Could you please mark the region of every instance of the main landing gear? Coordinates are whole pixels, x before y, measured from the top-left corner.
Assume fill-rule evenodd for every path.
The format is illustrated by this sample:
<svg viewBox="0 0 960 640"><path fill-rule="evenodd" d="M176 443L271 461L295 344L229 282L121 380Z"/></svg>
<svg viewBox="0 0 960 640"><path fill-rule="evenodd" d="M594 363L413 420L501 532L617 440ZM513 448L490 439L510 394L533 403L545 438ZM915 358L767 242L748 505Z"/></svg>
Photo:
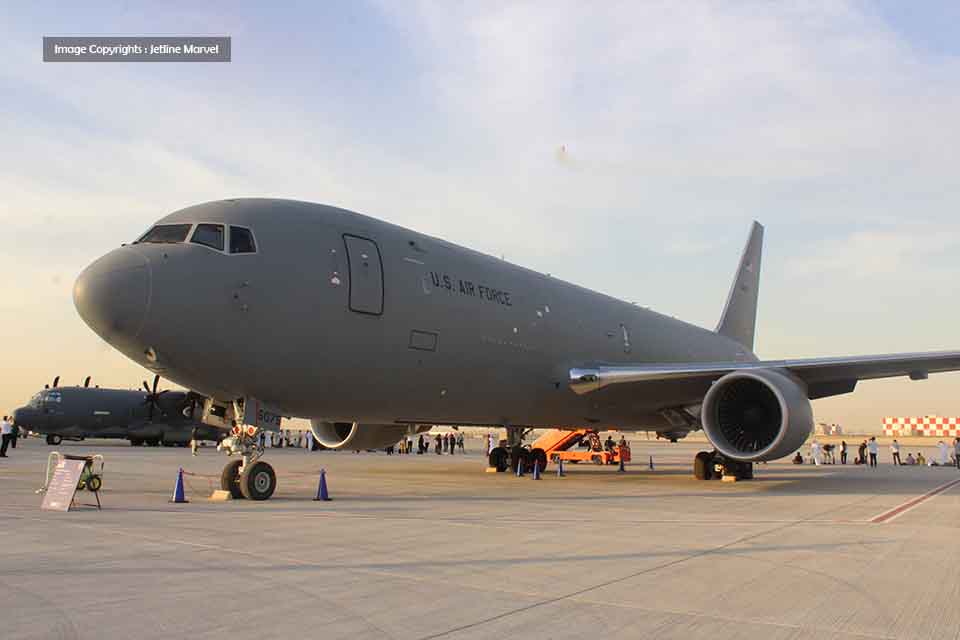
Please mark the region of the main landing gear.
<svg viewBox="0 0 960 640"><path fill-rule="evenodd" d="M701 451L694 458L694 475L696 479L703 480L720 479L725 476L731 476L738 480L748 480L753 479L753 464L749 462L743 462L726 459L723 455L716 451L712 452Z"/></svg>
<svg viewBox="0 0 960 640"><path fill-rule="evenodd" d="M275 472L271 465L259 459L263 454L263 449L257 445L257 429L249 426L244 428L235 427L233 433L222 441L218 448L227 451L228 455L238 454L242 458L230 462L225 466L221 475L221 489L230 492L232 498L237 499L243 498L260 501L269 499L275 491L277 483Z"/></svg>

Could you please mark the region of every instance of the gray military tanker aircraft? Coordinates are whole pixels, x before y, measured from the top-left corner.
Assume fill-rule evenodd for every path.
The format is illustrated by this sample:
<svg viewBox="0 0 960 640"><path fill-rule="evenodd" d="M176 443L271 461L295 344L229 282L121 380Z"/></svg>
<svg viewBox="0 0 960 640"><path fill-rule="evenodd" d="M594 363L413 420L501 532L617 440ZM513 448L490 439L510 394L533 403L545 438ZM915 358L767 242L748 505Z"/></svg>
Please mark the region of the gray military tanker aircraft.
<svg viewBox="0 0 960 640"><path fill-rule="evenodd" d="M930 373L960 369L960 351L765 361L753 354L763 228L754 222L717 329L708 330L414 231L336 207L276 199L232 199L191 206L163 218L132 244L111 251L84 270L74 285L75 306L86 323L107 342L138 363L208 397L204 414L250 423L248 406L269 407L268 413L309 418L317 440L328 448L375 448L393 443L413 425L492 425L506 427L511 445L518 445L525 427L651 429L673 439L702 428L715 449L695 456L694 475L706 479L714 468L749 478L754 462L781 458L798 450L814 426L810 400L852 392L859 380L897 376L924 379ZM277 485L274 472L253 447L255 428L235 429L235 449L243 458L224 469L223 487L252 499L268 499ZM526 454L518 448L493 451L491 463Z"/></svg>
<svg viewBox="0 0 960 640"><path fill-rule="evenodd" d="M155 376L152 390L144 380L144 390L127 390L89 387L90 377L86 378L83 386L59 387L59 377L31 398L27 405L16 410L13 415L14 425L46 436L46 444L57 445L63 440L81 440L85 438L105 438L128 439L133 446L148 445L185 445L190 441L193 427L198 427L200 439L219 440L224 436L222 431L193 419L194 410L199 399L193 394L175 391L157 391L159 376Z"/></svg>

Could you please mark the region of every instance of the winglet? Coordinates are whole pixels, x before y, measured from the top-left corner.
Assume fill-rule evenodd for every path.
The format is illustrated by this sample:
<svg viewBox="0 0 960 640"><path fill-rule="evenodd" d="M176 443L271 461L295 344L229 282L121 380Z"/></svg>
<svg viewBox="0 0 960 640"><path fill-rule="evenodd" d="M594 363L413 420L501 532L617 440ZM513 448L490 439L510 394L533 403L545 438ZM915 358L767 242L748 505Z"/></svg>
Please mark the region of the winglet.
<svg viewBox="0 0 960 640"><path fill-rule="evenodd" d="M764 228L759 222L754 221L745 247L719 323L716 330L717 333L735 340L752 351L754 342Z"/></svg>

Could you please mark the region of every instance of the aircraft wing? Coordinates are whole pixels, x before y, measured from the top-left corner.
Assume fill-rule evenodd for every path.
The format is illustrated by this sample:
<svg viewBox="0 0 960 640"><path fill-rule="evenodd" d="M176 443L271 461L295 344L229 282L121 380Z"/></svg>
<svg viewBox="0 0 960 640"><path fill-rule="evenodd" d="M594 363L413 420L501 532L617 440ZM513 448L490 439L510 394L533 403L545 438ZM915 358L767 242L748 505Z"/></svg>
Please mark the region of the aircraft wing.
<svg viewBox="0 0 960 640"><path fill-rule="evenodd" d="M585 394L611 385L634 384L682 379L698 379L712 381L734 371L743 370L775 369L788 371L804 381L808 386L808 395L812 399L851 392L859 380L906 376L916 380L925 379L929 373L934 373L960 370L960 351L933 352L763 361L618 365L571 369L569 373L571 389L579 394Z"/></svg>

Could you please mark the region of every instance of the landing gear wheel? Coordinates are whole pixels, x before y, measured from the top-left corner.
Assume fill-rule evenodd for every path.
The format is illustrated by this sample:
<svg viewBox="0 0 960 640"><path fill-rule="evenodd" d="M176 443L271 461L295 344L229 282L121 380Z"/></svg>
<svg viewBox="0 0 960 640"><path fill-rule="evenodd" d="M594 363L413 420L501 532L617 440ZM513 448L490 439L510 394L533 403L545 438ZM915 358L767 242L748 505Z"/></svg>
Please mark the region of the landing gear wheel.
<svg viewBox="0 0 960 640"><path fill-rule="evenodd" d="M713 475L714 456L708 452L700 452L696 454L694 462L694 475L697 480L711 480Z"/></svg>
<svg viewBox="0 0 960 640"><path fill-rule="evenodd" d="M135 438L131 438L130 441L130 445L134 447L144 446L143 445L144 443L142 439Z"/></svg>
<svg viewBox="0 0 960 640"><path fill-rule="evenodd" d="M97 475L91 475L86 482L86 489L91 492L95 492L99 491L102 486L102 480L101 476Z"/></svg>
<svg viewBox="0 0 960 640"><path fill-rule="evenodd" d="M540 448L535 448L529 453L531 468L536 464L539 472L544 472L547 466L547 456L544 450Z"/></svg>
<svg viewBox="0 0 960 640"><path fill-rule="evenodd" d="M56 446L62 443L62 437L58 435L53 434L46 436L46 441L47 445Z"/></svg>
<svg viewBox="0 0 960 640"><path fill-rule="evenodd" d="M489 466L496 468L497 472L505 472L509 467L508 453L506 449L502 447L496 447L489 453Z"/></svg>
<svg viewBox="0 0 960 640"><path fill-rule="evenodd" d="M230 492L232 498L237 499L243 499L244 495L240 487L240 472L239 470L242 465L242 460L236 460L227 464L224 468L221 475L221 488L226 491Z"/></svg>
<svg viewBox="0 0 960 640"><path fill-rule="evenodd" d="M261 460L247 466L240 477L239 485L244 497L251 500L260 501L269 499L273 494L276 488L276 475L271 465Z"/></svg>
<svg viewBox="0 0 960 640"><path fill-rule="evenodd" d="M592 462L596 465L603 465L603 457L599 455L593 455L591 458Z"/></svg>

